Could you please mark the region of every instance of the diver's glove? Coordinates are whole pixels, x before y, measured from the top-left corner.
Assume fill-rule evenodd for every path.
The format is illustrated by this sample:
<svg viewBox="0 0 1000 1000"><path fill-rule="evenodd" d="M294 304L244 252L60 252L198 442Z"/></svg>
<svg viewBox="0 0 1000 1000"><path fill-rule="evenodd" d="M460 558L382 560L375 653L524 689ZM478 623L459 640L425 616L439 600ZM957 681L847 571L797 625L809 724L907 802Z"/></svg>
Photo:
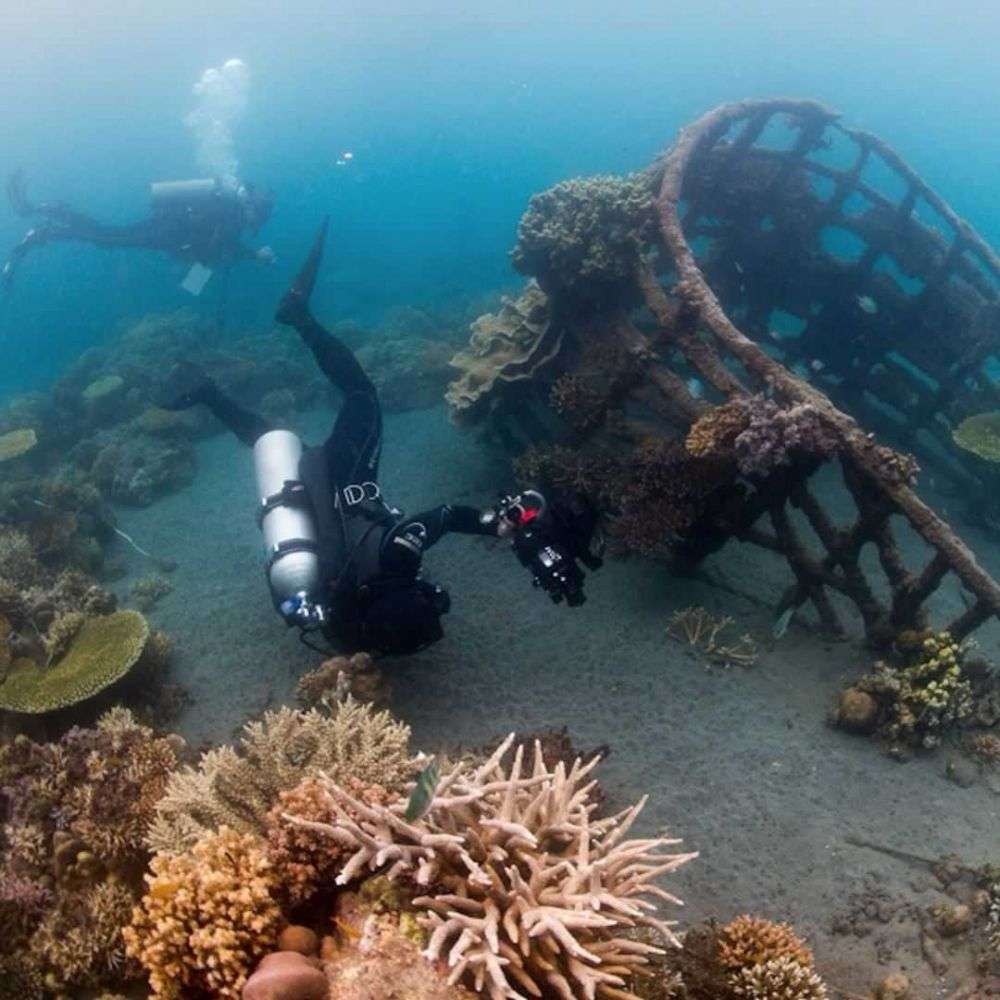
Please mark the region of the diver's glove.
<svg viewBox="0 0 1000 1000"><path fill-rule="evenodd" d="M519 561L533 574L533 585L546 591L554 603L565 601L570 608L582 605L586 599L583 589L585 575L577 560L592 570L601 568L603 546L598 536L596 512L584 498L576 495L561 496L551 502L538 490L527 490L519 494L502 496L495 507L483 515L485 523L495 523L498 536L509 538Z"/></svg>

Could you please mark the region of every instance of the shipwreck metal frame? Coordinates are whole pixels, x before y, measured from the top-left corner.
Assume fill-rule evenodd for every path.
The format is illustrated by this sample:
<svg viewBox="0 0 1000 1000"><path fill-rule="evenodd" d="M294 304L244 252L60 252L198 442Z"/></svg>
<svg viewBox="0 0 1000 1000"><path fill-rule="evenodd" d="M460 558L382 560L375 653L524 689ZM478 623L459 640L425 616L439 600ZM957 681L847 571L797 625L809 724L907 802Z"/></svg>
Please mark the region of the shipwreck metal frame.
<svg viewBox="0 0 1000 1000"><path fill-rule="evenodd" d="M918 392L914 405L902 408L914 438L917 427L932 427L940 410L961 394L975 393L994 400L999 394L984 369L996 343L1000 257L883 142L873 136L837 124L837 115L815 102L781 99L726 104L686 128L655 170L661 177L657 205L660 228L675 283L667 290L648 263L640 267L640 288L658 329L654 337L656 349L681 352L684 364L720 397L731 398L765 391L781 405L809 404L840 437L839 461L844 483L858 509L853 523L840 527L801 475L775 473L750 496L736 537L783 555L796 579L781 601L781 610L811 601L826 628L843 631L830 592L846 596L860 612L870 641L884 645L902 628L923 625L925 602L951 573L973 597L967 609L946 627L960 639L1000 612L1000 588L954 531L913 491L902 457L880 444L816 385L794 373L735 324L720 301L690 243L713 224L711 190L703 182L709 168L718 176L765 162L772 164L770 194L780 203L782 186L796 183L801 194L803 170L832 179L836 187L823 212L809 223L818 242L817 226L832 224L859 230L867 245L859 261L843 271L851 289L863 289L881 254L898 252L908 230L927 247L919 261L905 260L910 273L922 262L924 291L905 303L914 317L940 289L956 290L973 307L964 318L974 334L932 370L938 389ZM660 391L664 412L689 423L706 411L707 403L689 390L685 378L665 365L653 364L647 374ZM917 573L904 565L890 518L900 513L934 553ZM857 143L855 164L842 172L808 158L822 144L829 129ZM907 186L898 206L862 180L863 169L877 155ZM888 604L877 595L859 562L863 547L874 544L891 595ZM776 115L799 134L792 148L781 152L755 145ZM950 243L915 219L917 199L923 198L953 230ZM842 206L858 190L874 207L866 217L847 216ZM802 512L823 549L807 542L790 515L790 507ZM813 340L810 318L800 340L804 354ZM872 225L875 217L892 221L890 227Z"/></svg>

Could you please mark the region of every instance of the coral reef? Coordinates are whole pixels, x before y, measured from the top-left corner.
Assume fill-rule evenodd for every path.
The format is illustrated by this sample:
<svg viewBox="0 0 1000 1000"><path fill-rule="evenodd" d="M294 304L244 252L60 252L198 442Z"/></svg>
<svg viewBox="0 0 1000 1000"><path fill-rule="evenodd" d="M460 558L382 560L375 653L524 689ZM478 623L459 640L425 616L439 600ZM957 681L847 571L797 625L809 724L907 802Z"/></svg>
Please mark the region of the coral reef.
<svg viewBox="0 0 1000 1000"><path fill-rule="evenodd" d="M53 621L45 640L47 658L42 664L24 656L13 659L0 685L0 707L10 711L36 714L54 711L86 700L120 680L139 662L149 636L149 626L142 614L132 611L119 611L108 615L84 619L82 615L58 617Z"/></svg>
<svg viewBox="0 0 1000 1000"><path fill-rule="evenodd" d="M108 711L91 729L72 728L57 743L35 743L22 735L0 746L0 812L4 821L0 847L0 969L16 965L24 976L41 984L50 995L135 977L136 968L125 961L121 931L136 900L140 873L147 859L143 838L155 804L164 791L169 774L176 768L181 742L175 737L161 738L137 722L126 709ZM24 997L41 995L29 990Z"/></svg>
<svg viewBox="0 0 1000 1000"><path fill-rule="evenodd" d="M726 616L714 616L703 607L692 606L673 612L667 628L668 635L702 651L715 661L726 665L735 664L747 667L751 666L758 660L757 644L748 633L731 640L724 639L722 634L733 625L733 618Z"/></svg>
<svg viewBox="0 0 1000 1000"><path fill-rule="evenodd" d="M348 695L360 702L369 703L378 708L388 707L391 691L388 680L368 653L359 653L351 656L336 656L326 660L316 669L305 674L299 680L296 691L299 702L307 709L321 705L329 706L344 701Z"/></svg>
<svg viewBox="0 0 1000 1000"><path fill-rule="evenodd" d="M176 438L155 437L137 432L130 424L112 432L108 437L100 436L94 439L92 448L75 450L74 457L108 499L132 506L148 506L157 497L189 485L193 480L195 472L194 453L190 442ZM91 460L87 462L88 452L93 452Z"/></svg>
<svg viewBox="0 0 1000 1000"><path fill-rule="evenodd" d="M271 867L255 837L223 827L196 843L188 854L154 856L146 880L148 890L133 915L132 923L123 932L128 954L144 965L154 997L175 998L190 994L239 999L245 981L257 961L275 945L283 918L276 902L277 887Z"/></svg>
<svg viewBox="0 0 1000 1000"><path fill-rule="evenodd" d="M439 340L416 337L378 339L371 341L357 351L358 359L377 387L380 401L387 412L398 412L419 408L425 408L437 404L453 374L449 362L455 350L452 346Z"/></svg>
<svg viewBox="0 0 1000 1000"><path fill-rule="evenodd" d="M328 713L317 710L297 711L286 708L264 714L262 720L246 725L238 747L222 746L204 753L197 767L186 767L172 776L147 835L150 849L163 853L177 853L187 850L200 838L224 825L242 832L264 833L266 817L282 792L293 790L305 778L323 772L339 782L355 779L367 786L380 786L389 791L401 790L416 768L409 751L409 729L384 712L378 712L349 698Z"/></svg>
<svg viewBox="0 0 1000 1000"><path fill-rule="evenodd" d="M449 385L445 395L453 419L459 422L476 419L493 405L499 405L499 388L512 383L527 382L559 352L562 342L562 329L551 319L548 299L535 283L530 283L516 300L505 298L499 312L480 316L472 325L468 346L454 355L449 364L461 373Z"/></svg>
<svg viewBox="0 0 1000 1000"><path fill-rule="evenodd" d="M892 746L917 746L929 749L939 745L944 734L958 723L972 716L974 708L974 690L964 671L966 647L954 641L949 633L916 633L916 644L904 643L898 662L878 661L871 672L853 683L849 690L866 694L878 704L875 724L866 723L860 731L873 729ZM834 717L835 723L850 717L841 712Z"/></svg>
<svg viewBox="0 0 1000 1000"><path fill-rule="evenodd" d="M511 256L515 268L524 275L536 278L543 291L577 307L588 306L606 309L613 306L634 289L636 269L643 251L656 236L655 213L652 186L647 176L638 175L627 177L601 176L566 181L532 197L518 227L516 244Z"/></svg>
<svg viewBox="0 0 1000 1000"><path fill-rule="evenodd" d="M813 964L812 952L796 934L790 925L771 921L765 918L745 914L738 917L719 930L719 962L732 972L773 960L786 959L804 968L811 968Z"/></svg>
<svg viewBox="0 0 1000 1000"><path fill-rule="evenodd" d="M515 738L511 735L484 764L473 770L460 763L442 777L426 815L411 823L404 820L405 803L392 807L365 805L333 780L320 778L338 822L317 823L288 814L288 820L342 844L351 854L336 881L342 885L388 865L388 878L412 880L424 894L413 900L432 933L424 953L430 961L448 961L451 982L463 981L495 999L552 989L566 998L626 986L626 977L658 949L624 935L635 926L653 927L669 945L678 943L669 923L656 916L656 901L677 899L653 882L696 856L665 851L679 842L667 839L625 840L644 802L602 821L593 820L587 778L598 760L548 771L537 746L530 774L523 766L523 747L518 748L509 767L502 763Z"/></svg>
<svg viewBox="0 0 1000 1000"><path fill-rule="evenodd" d="M764 477L780 466L790 465L797 457L828 458L838 451L839 441L836 432L825 423L817 409L809 404L797 404L784 408L761 396L738 398L710 411L691 426L686 442L688 452L696 456L732 457L741 475L749 477Z"/></svg>
<svg viewBox="0 0 1000 1000"><path fill-rule="evenodd" d="M826 1000L827 994L826 988L819 976L809 968L802 965L789 958L777 958L739 970L732 988L735 995L753 1000Z"/></svg>

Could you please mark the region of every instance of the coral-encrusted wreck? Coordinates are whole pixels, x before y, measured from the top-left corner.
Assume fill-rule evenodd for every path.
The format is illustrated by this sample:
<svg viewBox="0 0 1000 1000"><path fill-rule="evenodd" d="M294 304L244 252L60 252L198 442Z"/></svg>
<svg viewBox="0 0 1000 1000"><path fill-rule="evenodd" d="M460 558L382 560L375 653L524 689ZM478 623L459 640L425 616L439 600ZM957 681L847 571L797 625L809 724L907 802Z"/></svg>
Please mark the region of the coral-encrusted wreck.
<svg viewBox="0 0 1000 1000"><path fill-rule="evenodd" d="M510 352L501 352L492 377L488 358L478 351L475 406L451 393L456 418L489 416L489 427L519 455L521 474L594 494L607 516L611 535L623 548L664 552L692 566L733 537L783 555L795 576L778 612L812 602L826 628L840 633L844 597L858 609L870 642L886 645L900 629L926 626L926 601L952 573L969 599L965 611L946 627L960 639L1000 611L1000 588L952 529L915 492L919 460L985 497L995 469L952 443L953 430L970 415L998 409L998 389L988 370L1000 352L1000 257L879 138L840 124L836 114L813 102L780 98L720 106L681 132L677 143L642 176L569 182L532 201L520 227L513 261L546 292L548 319L536 345L520 342L517 379L502 377ZM835 462L857 513L842 524L809 480L828 462ZM925 565L908 569L897 543L899 514L926 544ZM878 559L862 562L862 549L871 544ZM588 281L571 281L575 261Z"/></svg>

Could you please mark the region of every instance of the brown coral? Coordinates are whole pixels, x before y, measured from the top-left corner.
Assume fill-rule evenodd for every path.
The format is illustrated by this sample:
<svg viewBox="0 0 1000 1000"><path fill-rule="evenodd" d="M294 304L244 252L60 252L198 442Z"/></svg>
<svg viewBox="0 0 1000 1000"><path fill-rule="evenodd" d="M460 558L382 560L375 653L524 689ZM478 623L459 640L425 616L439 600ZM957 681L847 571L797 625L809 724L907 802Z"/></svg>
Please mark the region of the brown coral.
<svg viewBox="0 0 1000 1000"><path fill-rule="evenodd" d="M774 922L765 918L748 915L741 915L722 928L719 935L719 960L724 967L734 972L774 960L786 958L810 970L814 964L811 949L796 935L790 924Z"/></svg>
<svg viewBox="0 0 1000 1000"><path fill-rule="evenodd" d="M736 438L747 429L749 422L749 414L742 399L714 407L693 423L688 432L685 442L686 450L695 457L717 456L730 457L734 455Z"/></svg>
<svg viewBox="0 0 1000 1000"><path fill-rule="evenodd" d="M740 970L733 979L732 990L735 996L753 1000L826 1000L827 994L826 987L818 975L808 966L803 965L786 956L769 960Z"/></svg>
<svg viewBox="0 0 1000 1000"><path fill-rule="evenodd" d="M393 792L400 789L416 769L409 751L410 729L387 714L348 698L328 713L317 710L301 711L285 708L264 714L263 718L246 726L238 748L224 746L205 753L197 768L187 767L172 776L148 833L148 843L153 851L171 853L187 850L201 837L224 824L244 832L263 833L265 818L281 793L295 788L305 777L323 772L340 781L358 780L367 785L379 785Z"/></svg>
<svg viewBox="0 0 1000 1000"><path fill-rule="evenodd" d="M336 817L322 784L315 778L307 778L292 790L281 793L278 801L268 814L266 820L267 855L276 872L286 898L293 906L334 881L345 858L345 848L338 841L317 837L309 830L285 818L286 814L317 823L336 823ZM382 786L366 786L354 778L346 783L353 794L368 805L386 805L392 797Z"/></svg>
<svg viewBox="0 0 1000 1000"><path fill-rule="evenodd" d="M154 996L173 998L183 995L203 993L222 998L238 998L252 967L275 943L283 920L275 900L278 890L272 868L255 837L224 828L198 842L190 853L175 856L157 855L151 863L151 874L146 876L147 892L124 933L128 953L145 967Z"/></svg>
<svg viewBox="0 0 1000 1000"><path fill-rule="evenodd" d="M336 656L326 660L316 669L305 674L299 680L296 693L301 704L307 708L323 705L331 706L344 701L348 694L360 702L369 703L381 709L388 706L391 693L389 684L384 674L368 653L358 653L351 656Z"/></svg>
<svg viewBox="0 0 1000 1000"><path fill-rule="evenodd" d="M451 966L450 982L464 982L495 1000L548 990L567 998L601 993L625 997L626 977L645 963L656 948L624 935L636 926L652 926L668 943L677 944L669 923L656 916L656 901L678 902L653 880L680 867L696 855L667 853L678 841L665 839L625 840L645 801L606 820L592 820L595 805L589 801L589 775L598 760L547 770L537 745L530 774L523 767L523 749L519 747L509 768L501 764L515 739L511 735L484 764L472 771L460 763L441 778L427 814L412 824L404 819L405 803L390 807L366 805L332 781L321 779L338 822L324 825L287 817L320 836L333 839L352 853L337 880L340 885L388 865L388 877L410 879L426 893L414 900L432 933L424 956Z"/></svg>

